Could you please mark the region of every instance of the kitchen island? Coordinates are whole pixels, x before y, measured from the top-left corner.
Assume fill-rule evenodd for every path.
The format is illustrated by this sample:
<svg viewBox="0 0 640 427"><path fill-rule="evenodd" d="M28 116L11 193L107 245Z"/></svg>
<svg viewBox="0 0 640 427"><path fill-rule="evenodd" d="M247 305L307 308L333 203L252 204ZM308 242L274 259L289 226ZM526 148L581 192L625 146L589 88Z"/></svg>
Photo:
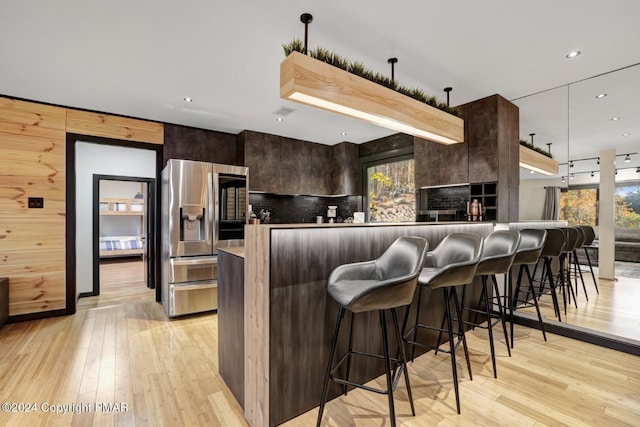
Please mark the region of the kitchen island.
<svg viewBox="0 0 640 427"><path fill-rule="evenodd" d="M408 235L425 237L432 249L447 235L454 232L472 232L486 237L495 229L492 222L479 223L454 222L446 223L345 224L246 225L244 258L222 250L219 254L219 352L221 360L220 372L245 410L245 417L251 426L271 426L280 424L318 405L334 327L339 307L326 293L328 275L340 264L376 259L397 237ZM360 313L354 320L354 349L382 353L382 342L377 313ZM444 313L443 296L438 292L428 296L425 309L421 310L421 323L439 325ZM365 363L353 363L350 376L355 381L369 381L385 372L382 363L369 361ZM343 333L338 344L338 354L347 349L348 333ZM480 287L474 287L473 292L467 292L467 301L478 301ZM225 369L229 361L244 362L244 369ZM341 393L341 388L333 383L328 398L333 398ZM396 347L395 339L390 337L390 348ZM435 343L437 335L425 335ZM239 266L243 260L245 265L240 276ZM223 319L236 319L232 326ZM243 335L237 328L243 322ZM233 340L239 345L225 344ZM415 311L416 300L410 308ZM242 297L243 305L237 300Z"/></svg>

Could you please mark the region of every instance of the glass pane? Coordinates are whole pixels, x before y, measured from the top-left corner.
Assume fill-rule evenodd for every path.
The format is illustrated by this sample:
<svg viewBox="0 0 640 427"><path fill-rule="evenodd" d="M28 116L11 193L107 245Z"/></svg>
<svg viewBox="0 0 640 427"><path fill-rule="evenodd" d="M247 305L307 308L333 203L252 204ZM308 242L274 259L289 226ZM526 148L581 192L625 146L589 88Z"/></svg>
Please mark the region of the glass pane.
<svg viewBox="0 0 640 427"><path fill-rule="evenodd" d="M616 189L615 200L615 225L619 227L632 228L640 228L640 184L634 185L618 185Z"/></svg>
<svg viewBox="0 0 640 427"><path fill-rule="evenodd" d="M590 188L588 189L570 189L565 192L561 193L560 204L560 220L567 220L570 226L583 225L588 225L595 226L597 219L597 189Z"/></svg>
<svg viewBox="0 0 640 427"><path fill-rule="evenodd" d="M415 221L415 201L414 160L410 159L373 166L367 169L368 194L369 198L368 213L370 222L398 222Z"/></svg>

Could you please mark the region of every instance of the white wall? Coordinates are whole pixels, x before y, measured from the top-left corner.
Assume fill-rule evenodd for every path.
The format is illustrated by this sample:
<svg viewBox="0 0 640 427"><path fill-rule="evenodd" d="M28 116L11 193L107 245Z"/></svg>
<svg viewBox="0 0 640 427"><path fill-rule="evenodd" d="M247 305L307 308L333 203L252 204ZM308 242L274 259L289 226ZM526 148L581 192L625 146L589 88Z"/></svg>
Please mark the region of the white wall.
<svg viewBox="0 0 640 427"><path fill-rule="evenodd" d="M109 236L140 236L143 232L143 226L144 216L119 216L100 216L99 220L100 226L100 237ZM137 193L146 194L146 183L142 182L130 181L100 180L100 198L108 198L133 199Z"/></svg>
<svg viewBox="0 0 640 427"><path fill-rule="evenodd" d="M542 220L546 192L544 187L551 186L563 187L567 185L562 183L560 179L536 179L522 180L521 178L519 190L519 221Z"/></svg>
<svg viewBox="0 0 640 427"><path fill-rule="evenodd" d="M75 152L76 174L76 294L84 293L93 291L93 232L92 227L93 209L92 205L93 195L93 174L152 178L156 178L156 152L152 150L135 149L131 148L96 144L83 142L77 142Z"/></svg>

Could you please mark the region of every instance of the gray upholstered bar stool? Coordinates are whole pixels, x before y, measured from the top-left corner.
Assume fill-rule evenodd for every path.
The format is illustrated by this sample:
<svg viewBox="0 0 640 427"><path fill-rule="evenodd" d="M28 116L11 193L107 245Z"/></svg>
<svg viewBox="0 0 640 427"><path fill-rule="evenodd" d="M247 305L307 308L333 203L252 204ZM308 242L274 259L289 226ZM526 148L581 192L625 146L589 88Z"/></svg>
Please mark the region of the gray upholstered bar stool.
<svg viewBox="0 0 640 427"><path fill-rule="evenodd" d="M438 349L440 342L433 346L417 341L417 333L419 329L442 331L448 333L449 351L439 350L450 353L457 411L460 414L460 405L457 370L455 352L454 335L458 337L458 343L462 341L469 375L472 380L471 367L461 317L460 307L455 286L468 284L473 280L482 249L483 240L481 236L471 233L452 233L444 238L433 251L429 252L425 266L418 279L419 291L414 325L407 330L407 324L410 310L407 309L403 323L402 334L404 340L412 346L412 359L416 345L429 349ZM447 328L445 329L419 323L422 292L424 288L434 289L442 289L444 293L444 303ZM452 316L450 303L453 297L456 318ZM453 333L453 320L458 321L458 333ZM412 334L412 339L407 338Z"/></svg>
<svg viewBox="0 0 640 427"><path fill-rule="evenodd" d="M554 259L559 259L565 245L565 239L563 231L557 228L553 229L546 229L547 235L543 249L540 258L543 262L543 266L539 285L538 295L544 294L546 280L549 279L549 288L551 295L555 313L559 321L561 321L561 315L558 302L556 290L556 286L552 269L552 264ZM534 270L534 281L535 279L538 264ZM528 292L536 292L531 286ZM526 298L528 300L528 293Z"/></svg>
<svg viewBox="0 0 640 427"><path fill-rule="evenodd" d="M495 301L498 308L497 320L501 323L509 356L511 356L509 341L501 296L495 274L507 274L515 257L520 239L519 232L515 231L500 230L492 233L484 239L481 256L474 276L481 276L482 282L482 290L479 303L474 307L466 307L462 309L476 314L474 322L466 321L465 323L488 330L490 349L494 378L497 378L495 351L493 336L493 322L492 318L496 317L490 308L490 300ZM490 296L487 284L489 276L492 280L494 289L494 296ZM487 326L478 323L478 313L482 313L486 318ZM483 311L478 307L483 306ZM465 300L463 291L463 302Z"/></svg>
<svg viewBox="0 0 640 427"><path fill-rule="evenodd" d="M582 249L584 243L586 239L586 236L583 229L577 225L576 227L572 227L577 231L577 239L572 252L569 256L570 256L570 261L569 268L571 271L571 264L573 264L573 275L576 285L576 296L578 292L577 281L578 277L580 278L585 297L588 302L588 296L583 276L582 271L579 264L577 254L578 250Z"/></svg>
<svg viewBox="0 0 640 427"><path fill-rule="evenodd" d="M560 280L560 285L563 291L565 316L567 313L567 300L570 304L573 297L573 299L575 308L577 309L577 301L570 272L571 266L571 256L578 240L578 231L572 227L559 228L563 231L565 239L565 245L560 256L560 270L559 274Z"/></svg>
<svg viewBox="0 0 640 427"><path fill-rule="evenodd" d="M583 247L588 264L593 281L597 294L599 294L599 291L592 264L589 254L588 249L592 249L596 247L592 246L595 239L595 232L593 227L588 225L583 225L579 227L584 231L585 237L585 242L583 243Z"/></svg>
<svg viewBox="0 0 640 427"><path fill-rule="evenodd" d="M529 285L529 290L532 291L533 299L544 340L546 341L546 334L533 283L533 278L529 266L533 266L537 265L543 249L547 234L546 229L524 229L520 231L520 241L509 274L507 295L510 317L510 331L511 347L514 348L514 312L519 303L529 303L520 298L519 292L521 287L523 273L526 273ZM513 268L519 267L516 289L514 294L512 274Z"/></svg>
<svg viewBox="0 0 640 427"><path fill-rule="evenodd" d="M376 260L342 265L333 270L328 280L328 293L340 306L334 333L321 395L317 424L320 425L327 396L329 379L345 386L353 386L388 395L391 425L395 427L395 413L393 391L403 373L412 413L415 415L404 349L395 308L411 304L417 284L417 279L423 267L428 247L427 241L419 237L400 237ZM352 350L351 333L349 337L349 349L334 367L332 367L337 345L341 323L346 311L352 312L351 322L356 313L375 311L379 312L383 343L383 355L374 354ZM366 356L384 360L387 389L382 390L349 381L349 371L352 355ZM399 358L391 358L389 354L386 314L387 308L392 312L394 331L398 345ZM333 376L345 361L347 362L346 378L342 379ZM394 374L398 368L397 375L392 378L392 362Z"/></svg>

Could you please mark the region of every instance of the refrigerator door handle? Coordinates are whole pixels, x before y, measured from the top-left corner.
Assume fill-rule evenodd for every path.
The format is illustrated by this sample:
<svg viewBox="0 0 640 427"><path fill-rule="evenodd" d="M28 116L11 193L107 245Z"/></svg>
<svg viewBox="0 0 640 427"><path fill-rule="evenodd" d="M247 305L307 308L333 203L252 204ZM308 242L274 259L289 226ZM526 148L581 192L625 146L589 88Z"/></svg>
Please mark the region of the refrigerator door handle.
<svg viewBox="0 0 640 427"><path fill-rule="evenodd" d="M217 264L217 258L215 255L210 257L184 258L173 258L170 260L171 264L176 266L189 265L198 265Z"/></svg>
<svg viewBox="0 0 640 427"><path fill-rule="evenodd" d="M207 206L207 220L205 224L205 230L207 243L212 246L213 252L211 253L216 254L215 241L215 232L214 207L214 201L215 195L213 191L213 175L210 171L207 175L207 184L206 182L207 194L206 200ZM213 238L213 244L211 243Z"/></svg>

